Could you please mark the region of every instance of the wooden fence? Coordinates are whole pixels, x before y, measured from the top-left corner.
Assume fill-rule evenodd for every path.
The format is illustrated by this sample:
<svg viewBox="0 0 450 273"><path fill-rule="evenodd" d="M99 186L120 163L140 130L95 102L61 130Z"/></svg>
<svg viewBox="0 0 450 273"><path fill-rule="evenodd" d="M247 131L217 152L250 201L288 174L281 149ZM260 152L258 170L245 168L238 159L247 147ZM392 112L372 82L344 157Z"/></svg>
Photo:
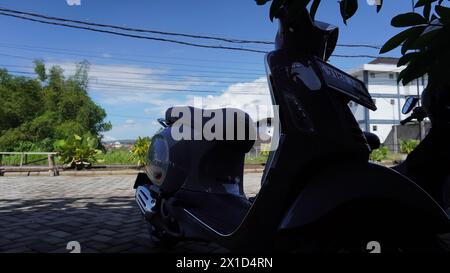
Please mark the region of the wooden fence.
<svg viewBox="0 0 450 273"><path fill-rule="evenodd" d="M58 176L59 172L58 168L55 163L55 156L58 154L55 152L0 152L0 177L6 172L27 172L48 171L50 176ZM20 155L20 164L17 166L2 166L2 160L7 156L14 156L16 155ZM46 160L48 161L48 167L34 166L27 166L30 164ZM46 157L32 161L28 161L28 155L46 155Z"/></svg>

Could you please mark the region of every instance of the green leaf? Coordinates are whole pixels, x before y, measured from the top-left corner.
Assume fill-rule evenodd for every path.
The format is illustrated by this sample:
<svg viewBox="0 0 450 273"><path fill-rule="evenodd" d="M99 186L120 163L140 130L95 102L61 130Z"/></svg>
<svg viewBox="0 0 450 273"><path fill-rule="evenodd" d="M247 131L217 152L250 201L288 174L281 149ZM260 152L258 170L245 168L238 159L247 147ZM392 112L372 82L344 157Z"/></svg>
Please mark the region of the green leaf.
<svg viewBox="0 0 450 273"><path fill-rule="evenodd" d="M391 22L391 25L395 27L403 27L414 26L418 25L427 24L428 21L421 15L417 13L413 12L408 12L410 13L406 13L398 15L393 18Z"/></svg>
<svg viewBox="0 0 450 273"><path fill-rule="evenodd" d="M383 5L383 0L380 0L380 4L377 5L377 10L376 8L377 12L378 13L379 13Z"/></svg>
<svg viewBox="0 0 450 273"><path fill-rule="evenodd" d="M419 32L422 33L425 28L425 26L416 26L418 27L413 27L405 30L399 33L387 41L383 46L380 51L380 54L382 54L390 51L396 48L401 45L404 41L410 37L410 36L415 35Z"/></svg>
<svg viewBox="0 0 450 273"><path fill-rule="evenodd" d="M401 51L402 55L404 55L407 51L412 49L414 48L413 45L418 38L420 37L423 32L424 31L417 31L415 32L410 34L410 35L405 41L402 46Z"/></svg>
<svg viewBox="0 0 450 273"><path fill-rule="evenodd" d="M428 72L430 63L428 59L430 59L428 57L423 54L420 54L415 57L408 65L404 70L400 72L398 79L399 81L401 80L403 85L406 85L412 81L419 78L424 75Z"/></svg>
<svg viewBox="0 0 450 273"><path fill-rule="evenodd" d="M424 7L423 11L423 15L426 20L429 20L430 17L432 4L430 3L431 4L426 4Z"/></svg>
<svg viewBox="0 0 450 273"><path fill-rule="evenodd" d="M80 135L75 134L74 135L74 139L79 141L83 139L79 136Z"/></svg>
<svg viewBox="0 0 450 273"><path fill-rule="evenodd" d="M321 0L314 0L311 6L310 11L310 15L313 21L315 18L315 16L317 12L319 6L321 2Z"/></svg>
<svg viewBox="0 0 450 273"><path fill-rule="evenodd" d="M436 13L440 16L442 20L440 21L449 22L450 22L450 9L449 7L437 6L435 8Z"/></svg>
<svg viewBox="0 0 450 273"><path fill-rule="evenodd" d="M344 24L347 24L347 20L351 18L356 12L358 9L358 1L356 0L342 0L339 2L340 6L340 10L341 16L343 20Z"/></svg>
<svg viewBox="0 0 450 273"><path fill-rule="evenodd" d="M55 141L54 145L56 149L59 149L65 146L66 145L66 141L62 139L60 140Z"/></svg>
<svg viewBox="0 0 450 273"><path fill-rule="evenodd" d="M438 1L436 0L418 0L414 7L417 8L422 7L420 6L430 5L434 2Z"/></svg>
<svg viewBox="0 0 450 273"><path fill-rule="evenodd" d="M425 33L419 36L414 42L411 46L411 49L421 49L425 47L430 45L433 41L435 39L436 35L440 33L441 29L439 28Z"/></svg>
<svg viewBox="0 0 450 273"><path fill-rule="evenodd" d="M255 0L256 4L259 5L264 5L268 2L272 0Z"/></svg>
<svg viewBox="0 0 450 273"><path fill-rule="evenodd" d="M417 56L420 54L417 52L412 52L410 53L404 54L399 60L397 64L397 67L399 67L407 64Z"/></svg>
<svg viewBox="0 0 450 273"><path fill-rule="evenodd" d="M308 11L307 10L306 8L309 3L312 0L297 0L295 1L290 3L288 7L288 14L286 20L288 23L289 24L297 20L299 16L306 16L308 15L304 13Z"/></svg>
<svg viewBox="0 0 450 273"><path fill-rule="evenodd" d="M286 2L286 0L273 0L273 1L270 8L270 12L269 17L270 15L270 19L272 22L274 18L276 18L280 9Z"/></svg>

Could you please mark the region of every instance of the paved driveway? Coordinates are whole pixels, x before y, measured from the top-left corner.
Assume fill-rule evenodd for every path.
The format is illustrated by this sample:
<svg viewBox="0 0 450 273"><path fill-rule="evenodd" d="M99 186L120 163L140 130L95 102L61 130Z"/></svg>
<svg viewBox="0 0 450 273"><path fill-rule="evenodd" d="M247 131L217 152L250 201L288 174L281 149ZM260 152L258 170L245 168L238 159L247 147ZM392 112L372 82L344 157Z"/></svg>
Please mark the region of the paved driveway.
<svg viewBox="0 0 450 273"><path fill-rule="evenodd" d="M127 175L123 176L73 177L0 177L0 252L69 252L66 248L68 242L77 241L81 244L81 252L158 252L163 251L152 244L133 198L134 194L132 187L135 176ZM217 246L203 243L187 242L177 246L173 251L178 252L206 252L223 251ZM245 174L244 183L246 187L246 192L250 197L258 191L261 174L255 173Z"/></svg>

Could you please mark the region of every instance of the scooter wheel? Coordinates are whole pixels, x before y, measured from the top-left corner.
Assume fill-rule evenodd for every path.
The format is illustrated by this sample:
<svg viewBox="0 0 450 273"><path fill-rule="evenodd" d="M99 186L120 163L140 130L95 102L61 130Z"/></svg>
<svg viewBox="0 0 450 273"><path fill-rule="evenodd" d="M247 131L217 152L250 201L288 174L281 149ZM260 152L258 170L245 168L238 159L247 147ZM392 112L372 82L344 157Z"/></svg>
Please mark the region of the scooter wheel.
<svg viewBox="0 0 450 273"><path fill-rule="evenodd" d="M151 223L147 222L147 225L151 241L158 247L167 250L175 246L179 241L179 240L173 237L168 234L163 230L158 229L151 224Z"/></svg>

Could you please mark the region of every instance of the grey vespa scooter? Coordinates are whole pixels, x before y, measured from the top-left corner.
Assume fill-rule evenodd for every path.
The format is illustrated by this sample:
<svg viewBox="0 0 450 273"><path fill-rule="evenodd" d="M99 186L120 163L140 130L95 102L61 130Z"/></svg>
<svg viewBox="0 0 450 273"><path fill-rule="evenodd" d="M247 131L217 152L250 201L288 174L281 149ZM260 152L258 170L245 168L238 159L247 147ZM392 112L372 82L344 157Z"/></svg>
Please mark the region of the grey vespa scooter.
<svg viewBox="0 0 450 273"><path fill-rule="evenodd" d="M406 176L392 169L369 162L369 153L380 144L373 135L362 132L348 106L350 100L373 110L377 110L363 83L326 62L336 46L339 29L328 24L312 20L306 10L293 21L288 21L289 8L286 4L278 11L279 29L276 39L276 49L266 55L266 68L273 104L279 106L280 126L278 148L270 153L263 175L261 189L255 199L249 200L243 192L243 167L245 153L249 151L255 141L251 139L253 122L247 114L234 109L236 114L224 119L224 124L234 123L246 125L246 138L239 140L198 140L174 139L172 132L186 130L195 135L195 129L188 119L179 124L181 113L201 114L204 125L219 111L225 112L230 109L207 110L190 107L174 107L167 110L165 119L159 120L164 128L152 138L144 173L139 174L134 185L137 203L149 227L153 240L164 245L172 245L183 240L198 240L216 243L231 251L257 252L266 251L349 252L365 252L369 242L378 241L383 251L440 251L444 249L437 235L450 231L449 219L446 213L430 195Z"/></svg>

